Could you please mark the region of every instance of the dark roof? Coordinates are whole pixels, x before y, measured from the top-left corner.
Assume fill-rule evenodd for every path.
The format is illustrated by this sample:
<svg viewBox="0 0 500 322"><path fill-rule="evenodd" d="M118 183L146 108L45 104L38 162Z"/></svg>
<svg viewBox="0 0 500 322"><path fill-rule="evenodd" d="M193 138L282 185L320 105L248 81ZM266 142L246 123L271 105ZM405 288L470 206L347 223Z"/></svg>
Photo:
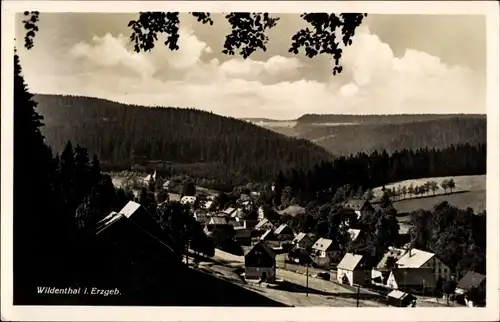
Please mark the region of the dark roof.
<svg viewBox="0 0 500 322"><path fill-rule="evenodd" d="M260 238L260 240L266 240L272 238L270 237L274 237L273 232L272 230L267 230Z"/></svg>
<svg viewBox="0 0 500 322"><path fill-rule="evenodd" d="M400 268L392 270L392 274L393 274L397 284L400 285L420 285L424 284L428 286L434 286L435 284L434 272L433 272L432 268Z"/></svg>
<svg viewBox="0 0 500 322"><path fill-rule="evenodd" d="M272 248L267 245L266 243L260 242L256 244L244 255L246 256L252 253L256 250L261 250L268 255L273 258L275 258L276 255Z"/></svg>
<svg viewBox="0 0 500 322"><path fill-rule="evenodd" d="M350 199L352 200L348 200L345 204L345 208L346 207L356 211L361 210L365 204L369 201L362 199Z"/></svg>
<svg viewBox="0 0 500 322"><path fill-rule="evenodd" d="M459 288L467 291L474 287L476 287L483 283L485 281L486 277L485 275L471 271L470 271L466 273L466 274L459 282L457 286L457 288Z"/></svg>

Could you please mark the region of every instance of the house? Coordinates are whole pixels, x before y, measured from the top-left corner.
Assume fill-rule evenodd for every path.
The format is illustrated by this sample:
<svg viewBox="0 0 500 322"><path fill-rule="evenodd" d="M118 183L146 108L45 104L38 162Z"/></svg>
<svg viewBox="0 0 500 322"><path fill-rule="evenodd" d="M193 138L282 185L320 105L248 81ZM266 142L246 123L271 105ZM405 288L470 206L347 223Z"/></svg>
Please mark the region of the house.
<svg viewBox="0 0 500 322"><path fill-rule="evenodd" d="M119 212L112 212L100 221L97 226L96 234L100 234L116 222L121 222L115 226L134 226L139 230L166 245L174 245L175 243L163 229L156 219L149 213L145 207L138 203L130 200ZM126 222L126 224L122 223Z"/></svg>
<svg viewBox="0 0 500 322"><path fill-rule="evenodd" d="M440 276L445 281L450 279L451 273L450 268L435 256L435 254L417 249L409 248L407 252L396 262L396 268L430 268L434 273L436 282Z"/></svg>
<svg viewBox="0 0 500 322"><path fill-rule="evenodd" d="M204 210L199 209L195 211L193 215L196 221L200 223L204 224L208 223L209 219L210 219L207 212Z"/></svg>
<svg viewBox="0 0 500 322"><path fill-rule="evenodd" d="M408 250L393 247L389 247L388 251L384 254L382 258L375 267L371 270L371 279L374 284L385 285L392 269L396 267L396 263Z"/></svg>
<svg viewBox="0 0 500 322"><path fill-rule="evenodd" d="M208 225L220 226L223 225L228 225L228 222L226 218L222 217L211 217L208 223Z"/></svg>
<svg viewBox="0 0 500 322"><path fill-rule="evenodd" d="M326 257L333 257L336 252L336 249L333 244L333 241L329 239L323 238L319 238L313 245L312 247L313 253L317 255L319 257L325 258Z"/></svg>
<svg viewBox="0 0 500 322"><path fill-rule="evenodd" d="M234 230L234 227L228 223L228 221L223 217L211 217L207 224L206 225L206 232L211 232L215 229L221 229L230 231Z"/></svg>
<svg viewBox="0 0 500 322"><path fill-rule="evenodd" d="M293 240L295 236L293 231L289 226L285 224L281 224L274 232L274 234L279 240L286 241L288 240L289 241Z"/></svg>
<svg viewBox="0 0 500 322"><path fill-rule="evenodd" d="M413 293L424 293L434 289L436 285L436 281L434 273L432 268L397 268L392 270L387 280L386 286L392 289L396 289Z"/></svg>
<svg viewBox="0 0 500 322"><path fill-rule="evenodd" d="M240 203L241 207L248 211L250 211L252 209L253 203L249 200L247 200Z"/></svg>
<svg viewBox="0 0 500 322"><path fill-rule="evenodd" d="M486 283L486 276L477 272L469 271L460 279L455 290L456 297L457 301L470 307L473 307L475 303L471 300L473 299L475 300L474 296L469 296L469 295L473 289L485 289ZM480 299L480 301L484 301L484 299Z"/></svg>
<svg viewBox="0 0 500 322"><path fill-rule="evenodd" d="M261 236L260 237L260 241L266 241L275 240L275 236L274 235L273 230L269 229Z"/></svg>
<svg viewBox="0 0 500 322"><path fill-rule="evenodd" d="M269 246L264 243L258 243L254 245L244 257L245 261L245 279L259 279L262 281L271 282L275 280L276 274L276 257L275 253Z"/></svg>
<svg viewBox="0 0 500 322"><path fill-rule="evenodd" d="M399 307L408 307L415 304L416 299L412 294L407 293L397 290L392 290L387 296L388 306Z"/></svg>
<svg viewBox="0 0 500 322"><path fill-rule="evenodd" d="M268 230L270 229L275 230L276 228L269 220L265 218L266 219L261 220L255 227L255 229L260 230Z"/></svg>
<svg viewBox="0 0 500 322"><path fill-rule="evenodd" d="M211 208L214 203L212 200L208 200L204 202L203 207L203 208L207 209L207 210Z"/></svg>
<svg viewBox="0 0 500 322"><path fill-rule="evenodd" d="M250 195L246 194L241 194L238 200L238 202L243 203L243 202L247 202L251 201L251 199Z"/></svg>
<svg viewBox="0 0 500 322"><path fill-rule="evenodd" d="M361 230L357 229L353 229L352 228L348 229L348 231L349 237L351 241L355 241L358 237L360 234Z"/></svg>
<svg viewBox="0 0 500 322"><path fill-rule="evenodd" d="M245 215L244 211L241 208L237 208L233 211L232 211L229 217L234 220L238 222L243 221L243 219Z"/></svg>
<svg viewBox="0 0 500 322"><path fill-rule="evenodd" d="M238 243L243 246L250 246L251 244L251 230L244 227L235 227L235 238Z"/></svg>
<svg viewBox="0 0 500 322"><path fill-rule="evenodd" d="M232 217L232 215L236 212L236 208L230 207L229 207L224 210L223 211L223 212L225 216Z"/></svg>
<svg viewBox="0 0 500 322"><path fill-rule="evenodd" d="M183 196L180 201L181 204L186 205L192 205L196 202L197 198L196 196Z"/></svg>
<svg viewBox="0 0 500 322"><path fill-rule="evenodd" d="M143 180L143 183L146 185L148 185L155 182L156 178L156 169L155 172L151 175L152 174L148 174Z"/></svg>
<svg viewBox="0 0 500 322"><path fill-rule="evenodd" d="M292 242L295 246L295 248L300 249L309 249L313 244L313 240L305 233L301 232L294 238Z"/></svg>
<svg viewBox="0 0 500 322"><path fill-rule="evenodd" d="M134 258L138 260L142 260L167 263L179 262L182 255L174 251L173 245L175 245L174 240L161 239L156 235L156 231L149 230L146 225L138 225L141 220L137 217L133 218L135 222L131 218L137 215L141 216L139 212L128 216L132 213L113 212L101 221L101 226L96 232L96 237L103 242L103 246L108 245L111 250L118 251Z"/></svg>
<svg viewBox="0 0 500 322"><path fill-rule="evenodd" d="M373 208L371 204L368 200L360 199L350 199L344 204L344 208L349 209L355 212L357 219L360 219L363 215L368 214L373 212Z"/></svg>
<svg viewBox="0 0 500 322"><path fill-rule="evenodd" d="M365 269L362 262L363 256L358 254L346 253L339 264L337 266L337 282L339 283L351 285L366 285L370 283L369 270Z"/></svg>
<svg viewBox="0 0 500 322"><path fill-rule="evenodd" d="M258 211L258 219L259 221L265 219L264 208L261 206L259 206Z"/></svg>
<svg viewBox="0 0 500 322"><path fill-rule="evenodd" d="M484 286L486 282L486 276L482 274L471 271L468 271L459 281L456 288L455 293L458 295L464 295L468 293L471 289L475 287Z"/></svg>

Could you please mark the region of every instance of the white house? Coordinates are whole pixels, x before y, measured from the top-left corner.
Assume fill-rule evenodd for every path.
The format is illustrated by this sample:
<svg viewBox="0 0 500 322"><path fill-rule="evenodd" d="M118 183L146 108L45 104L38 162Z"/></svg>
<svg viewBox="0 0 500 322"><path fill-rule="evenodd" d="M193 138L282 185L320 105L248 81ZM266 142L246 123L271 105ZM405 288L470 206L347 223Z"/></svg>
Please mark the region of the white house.
<svg viewBox="0 0 500 322"><path fill-rule="evenodd" d="M334 255L335 251L333 243L333 241L329 239L323 238L319 238L314 244L312 247L313 252L319 257L330 257Z"/></svg>
<svg viewBox="0 0 500 322"><path fill-rule="evenodd" d="M409 249L396 263L396 268L430 268L433 272L436 281L440 277L445 280L449 280L451 275L450 268L439 259L434 255L436 254L416 249Z"/></svg>
<svg viewBox="0 0 500 322"><path fill-rule="evenodd" d="M346 253L339 264L337 266L337 283L347 284L352 286L355 284L361 285L365 285L370 283L369 270L367 270L363 267L362 262L363 256L358 254Z"/></svg>

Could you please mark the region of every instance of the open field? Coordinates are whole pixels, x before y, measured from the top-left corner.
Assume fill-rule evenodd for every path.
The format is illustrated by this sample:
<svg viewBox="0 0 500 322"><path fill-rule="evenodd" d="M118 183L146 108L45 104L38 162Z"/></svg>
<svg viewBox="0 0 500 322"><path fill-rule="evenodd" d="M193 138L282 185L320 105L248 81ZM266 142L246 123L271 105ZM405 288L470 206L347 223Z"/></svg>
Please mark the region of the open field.
<svg viewBox="0 0 500 322"><path fill-rule="evenodd" d="M398 186L408 186L413 183L413 186L422 185L429 181L434 181L439 184L445 179L452 179L455 181L456 187L453 191L486 191L486 175L473 175L471 176L461 176L445 177L423 178L407 180L398 182L392 183L385 185L386 189L391 189ZM375 200L382 196L382 187L378 187L373 190ZM440 187L437 193L444 193L443 189Z"/></svg>
<svg viewBox="0 0 500 322"><path fill-rule="evenodd" d="M419 209L430 210L436 205L446 200L449 204L461 209L465 209L468 207L472 208L477 213L486 210L486 191L471 191L468 192L430 197L397 201L393 205L399 213L408 213Z"/></svg>
<svg viewBox="0 0 500 322"><path fill-rule="evenodd" d="M440 187L435 196L427 196L416 198L409 198L402 200L395 200L394 207L401 213L406 213L420 209L431 209L438 203L445 201L459 208L464 209L468 207L472 208L476 212L480 212L486 209L486 175L476 175L474 176L440 177L434 178L426 178L407 180L386 185L386 189L392 189L392 187L413 185L414 186L421 185L428 181L434 181L440 184L443 179L448 179L452 178L455 182L456 186L452 194L444 194L444 190ZM381 186L373 190L375 200L380 198L382 194Z"/></svg>

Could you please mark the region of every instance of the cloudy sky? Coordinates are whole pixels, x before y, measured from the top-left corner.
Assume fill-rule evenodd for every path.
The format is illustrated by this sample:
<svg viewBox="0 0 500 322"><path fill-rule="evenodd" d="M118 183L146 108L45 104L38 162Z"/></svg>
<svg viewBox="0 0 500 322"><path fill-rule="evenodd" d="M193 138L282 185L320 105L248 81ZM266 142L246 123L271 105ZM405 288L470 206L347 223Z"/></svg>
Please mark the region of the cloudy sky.
<svg viewBox="0 0 500 322"><path fill-rule="evenodd" d="M221 53L225 37L230 31L229 26L222 15L214 15L214 26L200 25L189 15L181 16L179 50L172 52L159 43L152 52L135 54L129 41L130 31L127 26L128 21L136 18L138 14L70 13L40 13L39 29L34 48L27 52L23 47L24 32L19 14L16 29L17 46L26 81L31 91L37 93L72 94L99 97L121 102L143 105L193 107L235 117L264 117L280 119L293 119L305 113L332 114L470 113L486 113L486 30L484 16L398 15L370 15L356 33L352 45L345 50L341 60L344 70L340 75L332 76L332 62L329 57L309 58L288 53L292 35L305 24L298 15L281 15L277 26L268 32L270 39L267 52L256 52L246 60L235 56L227 56Z"/></svg>

